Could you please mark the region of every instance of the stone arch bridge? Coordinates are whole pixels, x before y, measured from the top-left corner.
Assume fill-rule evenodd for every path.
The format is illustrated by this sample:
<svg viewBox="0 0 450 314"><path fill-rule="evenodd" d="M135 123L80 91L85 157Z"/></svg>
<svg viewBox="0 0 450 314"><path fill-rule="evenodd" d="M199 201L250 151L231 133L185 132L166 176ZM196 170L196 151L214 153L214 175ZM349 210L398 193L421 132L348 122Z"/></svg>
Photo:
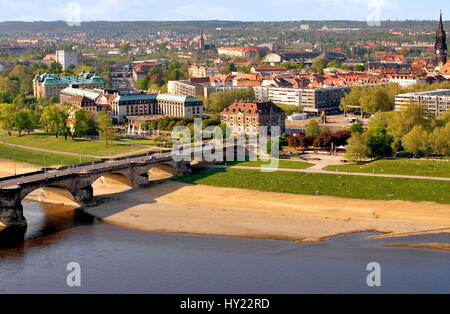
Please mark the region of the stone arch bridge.
<svg viewBox="0 0 450 314"><path fill-rule="evenodd" d="M76 202L82 206L94 203L93 189L92 185L96 180L105 175L114 174L122 175L128 178L131 182L133 187L137 187L149 184L149 172L152 168L164 165L173 168L174 176L182 176L191 173L191 165L189 160L194 160L194 150L189 157L181 161L175 161L170 152L166 152L149 155L144 155L107 161L102 161L67 167L63 167L56 169L44 169L40 171L0 179L0 222L7 227L22 227L26 226L26 221L23 214L22 200L30 193L37 189L45 187L51 187L64 189L70 192ZM236 146L233 146L234 153L236 153Z"/></svg>

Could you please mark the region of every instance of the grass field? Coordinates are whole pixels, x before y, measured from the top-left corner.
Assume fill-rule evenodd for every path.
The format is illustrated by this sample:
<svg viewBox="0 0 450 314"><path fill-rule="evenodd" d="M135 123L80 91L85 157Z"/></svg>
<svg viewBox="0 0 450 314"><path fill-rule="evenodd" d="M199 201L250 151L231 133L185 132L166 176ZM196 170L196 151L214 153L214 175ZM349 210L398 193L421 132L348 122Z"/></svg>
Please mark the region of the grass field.
<svg viewBox="0 0 450 314"><path fill-rule="evenodd" d="M43 167L46 166L58 166L74 164L78 164L80 161L79 157L48 153L44 153L35 151L12 147L0 144L0 159L14 160L17 162L21 162L38 165ZM81 157L81 162L88 162L93 161L93 159Z"/></svg>
<svg viewBox="0 0 450 314"><path fill-rule="evenodd" d="M310 167L314 165L313 164L306 162L298 161L282 160L282 158L279 162L278 168L293 169L305 169ZM261 165L265 165L270 166L270 161L261 161L259 158L258 161L238 161L226 162L226 165L238 166L253 167L260 167Z"/></svg>
<svg viewBox="0 0 450 314"><path fill-rule="evenodd" d="M337 166L327 166L323 170L334 171L337 169L341 171L371 173L375 170L375 174L391 174L410 175L421 176L444 177L450 177L450 162L446 161L420 160L404 159L397 160L381 160L366 164L360 165L356 164L352 164Z"/></svg>
<svg viewBox="0 0 450 314"><path fill-rule="evenodd" d="M128 143L144 145L158 145L159 143L154 140L144 139L135 139L124 138L120 139L121 142Z"/></svg>
<svg viewBox="0 0 450 314"><path fill-rule="evenodd" d="M0 134L0 141L30 147L46 149L63 152L78 153L99 156L108 156L132 151L142 149L142 147L124 144L110 143L107 147L104 141L73 140L69 137L66 141L63 137L56 138L55 136L40 135L36 134L32 135L25 135L21 136L15 135L9 136L6 134Z"/></svg>
<svg viewBox="0 0 450 314"><path fill-rule="evenodd" d="M243 188L264 191L300 194L315 195L326 195L350 198L382 200L427 201L450 204L450 182L414 179L371 177L342 175L283 172L266 173L252 170L228 169L203 169L192 175L177 179L186 183L238 188Z"/></svg>

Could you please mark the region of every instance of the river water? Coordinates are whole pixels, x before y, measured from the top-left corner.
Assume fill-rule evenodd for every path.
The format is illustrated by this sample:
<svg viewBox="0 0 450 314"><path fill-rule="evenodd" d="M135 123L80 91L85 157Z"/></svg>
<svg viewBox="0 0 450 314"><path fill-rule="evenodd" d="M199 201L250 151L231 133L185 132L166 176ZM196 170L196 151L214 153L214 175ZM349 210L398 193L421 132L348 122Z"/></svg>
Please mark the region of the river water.
<svg viewBox="0 0 450 314"><path fill-rule="evenodd" d="M0 233L0 293L237 293L450 293L450 252L409 248L395 248L381 247L382 243L450 243L449 235L418 236L405 239L375 240L365 240L369 233L338 236L319 243L298 243L279 241L192 235L180 235L144 232L105 224L87 215L64 206L51 206L33 202L25 202L24 212L29 224L25 234L18 235L18 243L13 243L11 234ZM368 287L366 283L367 272L366 267L369 262L378 262L381 267L381 287ZM81 287L68 287L66 283L67 272L66 265L75 261L81 265Z"/></svg>

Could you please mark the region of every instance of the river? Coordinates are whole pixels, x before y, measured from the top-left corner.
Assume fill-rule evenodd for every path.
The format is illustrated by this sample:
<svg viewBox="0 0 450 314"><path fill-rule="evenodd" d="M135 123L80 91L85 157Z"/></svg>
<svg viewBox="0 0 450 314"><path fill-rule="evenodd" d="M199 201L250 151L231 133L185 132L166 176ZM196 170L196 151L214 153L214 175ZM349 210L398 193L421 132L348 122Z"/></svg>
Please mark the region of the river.
<svg viewBox="0 0 450 314"><path fill-rule="evenodd" d="M25 234L19 235L18 243L12 243L10 234L0 233L0 293L262 293L450 293L450 252L409 248L397 248L381 247L382 243L429 243L433 242L450 243L449 235L416 236L403 239L365 240L369 233L364 233L338 236L319 243L297 243L293 242L208 236L150 233L105 224L92 217L67 207L46 205L34 202L24 202L24 212L29 224ZM76 262L81 265L81 287L70 287L66 285L67 263ZM368 262L378 262L381 267L381 287L368 287L366 282Z"/></svg>

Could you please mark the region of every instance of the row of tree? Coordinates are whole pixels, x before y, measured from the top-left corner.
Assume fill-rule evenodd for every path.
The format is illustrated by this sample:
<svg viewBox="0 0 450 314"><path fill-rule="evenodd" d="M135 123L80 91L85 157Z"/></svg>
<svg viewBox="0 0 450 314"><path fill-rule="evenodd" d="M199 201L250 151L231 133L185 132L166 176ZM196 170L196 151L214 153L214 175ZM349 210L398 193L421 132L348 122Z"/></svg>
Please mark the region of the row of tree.
<svg viewBox="0 0 450 314"><path fill-rule="evenodd" d="M95 116L92 112L82 109L74 110L67 104L60 108L54 105L48 105L41 109L37 107L20 109L16 104L1 103L0 106L0 128L7 131L11 137L13 131L17 131L20 135L25 131L29 134L36 129L41 128L50 134L54 134L56 137L63 136L67 139L69 135L73 138L99 134L107 142L113 138L114 134L113 126L109 115L105 109Z"/></svg>
<svg viewBox="0 0 450 314"><path fill-rule="evenodd" d="M229 106L237 100L254 100L255 98L254 92L252 88L246 88L246 89L222 91L212 93L208 98L203 100L203 103L206 109L211 112L219 113L227 107Z"/></svg>
<svg viewBox="0 0 450 314"><path fill-rule="evenodd" d="M336 147L347 144L347 140L351 137L350 131L344 130L333 132L334 133L326 132L321 133L316 136L309 135L305 135L300 133L296 135L290 135L287 139L287 145L294 148L298 147L307 148L312 146L317 148L330 149L333 147Z"/></svg>
<svg viewBox="0 0 450 314"><path fill-rule="evenodd" d="M421 157L424 156L450 156L450 113L446 113L438 117L432 116L428 114L419 106L411 104L401 111L383 112L379 112L372 117L369 121L367 130L359 129L355 129L349 141L346 158L357 161L369 158L373 159L392 155L392 154Z"/></svg>
<svg viewBox="0 0 450 314"><path fill-rule="evenodd" d="M450 82L446 81L441 83L425 84L416 84L406 87L402 87L395 83L391 83L384 86L372 86L370 87L356 86L352 88L351 92L341 99L340 108L343 111L360 111L361 109L365 113L369 113L373 114L379 111L385 112L394 110L395 100L396 96L402 93L406 93L450 88ZM356 107L360 107L362 109L354 108Z"/></svg>

